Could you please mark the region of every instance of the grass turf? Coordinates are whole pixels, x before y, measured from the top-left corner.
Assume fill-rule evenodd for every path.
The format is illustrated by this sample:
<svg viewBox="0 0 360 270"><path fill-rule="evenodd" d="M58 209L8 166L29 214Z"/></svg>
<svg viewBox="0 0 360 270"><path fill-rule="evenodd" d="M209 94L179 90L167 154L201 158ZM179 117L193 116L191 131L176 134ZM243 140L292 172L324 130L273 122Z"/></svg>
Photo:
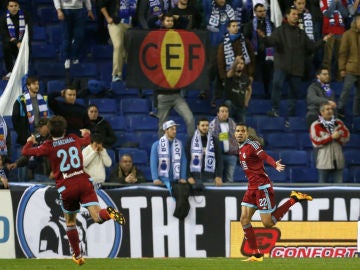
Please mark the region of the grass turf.
<svg viewBox="0 0 360 270"><path fill-rule="evenodd" d="M270 270L274 269L279 270L316 270L314 269L337 270L360 269L360 258L339 258L329 259L317 258L307 259L303 258L299 259L273 259L265 258L263 262L242 262L241 259L215 258L198 259L190 258L166 258L162 259L146 258L138 259L118 258L116 259L86 259L86 263L80 268L83 270L108 270L115 269L130 270L134 269L143 270L170 270L174 269L189 270L231 270L238 269L255 270L262 269ZM0 270L15 269L24 270L52 270L79 269L79 266L73 263L71 259L0 259Z"/></svg>

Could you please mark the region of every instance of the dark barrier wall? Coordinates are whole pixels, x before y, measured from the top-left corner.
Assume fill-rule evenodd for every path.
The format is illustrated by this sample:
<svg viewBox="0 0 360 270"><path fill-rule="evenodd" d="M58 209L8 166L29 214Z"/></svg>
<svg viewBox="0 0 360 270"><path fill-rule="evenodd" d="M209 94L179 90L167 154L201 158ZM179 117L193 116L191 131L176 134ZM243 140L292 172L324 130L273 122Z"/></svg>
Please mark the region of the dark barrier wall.
<svg viewBox="0 0 360 270"><path fill-rule="evenodd" d="M83 251L90 257L221 257L230 255L230 221L239 220L241 199L245 191L245 187L228 186L222 187L208 187L200 194L190 197L191 210L188 216L183 222L172 216L175 204L166 189L152 186L135 186L113 189L99 190L98 193L101 206L111 205L116 207L124 213L128 222L122 227L110 221L100 225L93 223L86 210L82 209L78 219L78 230L80 231ZM16 257L55 257L70 256L72 251L68 251L62 215L56 190L43 186L33 186L29 187L18 187L11 191L16 231ZM294 205L289 213L284 217L283 221L357 221L360 213L359 187L310 187L306 188L302 187L297 190L309 193L314 197L313 201ZM283 203L288 197L292 189L283 187L275 187L278 205ZM260 216L254 215L255 221Z"/></svg>

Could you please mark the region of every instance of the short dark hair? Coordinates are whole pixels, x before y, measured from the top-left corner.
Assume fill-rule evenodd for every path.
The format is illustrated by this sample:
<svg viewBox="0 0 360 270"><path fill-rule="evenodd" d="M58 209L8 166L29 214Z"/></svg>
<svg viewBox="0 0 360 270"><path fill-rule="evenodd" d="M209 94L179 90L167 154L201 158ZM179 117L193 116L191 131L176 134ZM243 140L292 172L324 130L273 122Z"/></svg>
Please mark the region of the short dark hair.
<svg viewBox="0 0 360 270"><path fill-rule="evenodd" d="M254 6L253 10L256 11L257 8L260 7L265 7L262 3L258 3Z"/></svg>
<svg viewBox="0 0 360 270"><path fill-rule="evenodd" d="M96 133L92 133L91 136L91 143L95 143L93 142L100 144L102 144L104 140L103 138L104 137L100 135L102 134Z"/></svg>
<svg viewBox="0 0 360 270"><path fill-rule="evenodd" d="M229 106L227 104L223 103L219 105L217 112L219 112L221 107L226 107L229 111Z"/></svg>
<svg viewBox="0 0 360 270"><path fill-rule="evenodd" d="M169 11L164 13L163 14L161 18L161 22L162 21L166 18L164 17L170 17L175 18L173 16L173 12Z"/></svg>
<svg viewBox="0 0 360 270"><path fill-rule="evenodd" d="M38 123L37 126L37 127L41 127L47 125L49 121L49 119L47 118L41 118Z"/></svg>
<svg viewBox="0 0 360 270"><path fill-rule="evenodd" d="M52 116L54 117L50 118L48 122L49 132L52 137L60 137L64 135L67 127L67 123L66 119L62 116L56 115L58 116Z"/></svg>
<svg viewBox="0 0 360 270"><path fill-rule="evenodd" d="M247 131L248 129L248 125L244 122L238 122L237 124L236 122L236 126L245 126Z"/></svg>
<svg viewBox="0 0 360 270"><path fill-rule="evenodd" d="M200 122L205 121L209 122L208 118L207 118L203 116L201 117L199 117L197 123L198 126L200 123Z"/></svg>
<svg viewBox="0 0 360 270"><path fill-rule="evenodd" d="M19 0L8 0L7 2L7 6L8 6L10 2L15 2L19 4L20 4Z"/></svg>
<svg viewBox="0 0 360 270"><path fill-rule="evenodd" d="M30 77L27 77L26 81L26 85L29 85L38 81L38 78L33 76L28 76Z"/></svg>
<svg viewBox="0 0 360 270"><path fill-rule="evenodd" d="M320 75L322 71L322 70L326 70L329 71L329 68L324 66L325 67L319 67L316 71L316 75Z"/></svg>
<svg viewBox="0 0 360 270"><path fill-rule="evenodd" d="M236 20L229 20L228 24L227 22L227 27L231 27L229 26L233 23L238 23L238 21Z"/></svg>
<svg viewBox="0 0 360 270"><path fill-rule="evenodd" d="M88 104L87 111L91 108L94 107L98 110L99 110L97 105L93 104L90 104L89 106Z"/></svg>
<svg viewBox="0 0 360 270"><path fill-rule="evenodd" d="M291 12L291 10L297 10L295 5L292 5L285 10L285 15L289 15Z"/></svg>

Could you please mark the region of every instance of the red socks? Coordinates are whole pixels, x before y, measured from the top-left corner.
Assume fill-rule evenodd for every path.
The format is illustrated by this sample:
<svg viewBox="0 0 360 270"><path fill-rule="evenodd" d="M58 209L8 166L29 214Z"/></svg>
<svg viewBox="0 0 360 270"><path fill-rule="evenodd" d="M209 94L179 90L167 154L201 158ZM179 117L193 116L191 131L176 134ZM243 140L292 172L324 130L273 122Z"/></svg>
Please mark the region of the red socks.
<svg viewBox="0 0 360 270"><path fill-rule="evenodd" d="M275 224L278 221L280 221L284 215L288 212L289 208L297 202L292 198L290 198L290 199L276 209L272 214L272 218Z"/></svg>
<svg viewBox="0 0 360 270"><path fill-rule="evenodd" d="M70 226L72 227L67 227L66 231L70 245L71 246L74 253L75 257L77 257L81 255L79 244L79 235L76 226Z"/></svg>
<svg viewBox="0 0 360 270"><path fill-rule="evenodd" d="M253 228L251 224L246 224L248 225L244 225L243 228L245 238L248 242L250 249L255 250L253 251L258 250L258 249L256 241L256 237Z"/></svg>

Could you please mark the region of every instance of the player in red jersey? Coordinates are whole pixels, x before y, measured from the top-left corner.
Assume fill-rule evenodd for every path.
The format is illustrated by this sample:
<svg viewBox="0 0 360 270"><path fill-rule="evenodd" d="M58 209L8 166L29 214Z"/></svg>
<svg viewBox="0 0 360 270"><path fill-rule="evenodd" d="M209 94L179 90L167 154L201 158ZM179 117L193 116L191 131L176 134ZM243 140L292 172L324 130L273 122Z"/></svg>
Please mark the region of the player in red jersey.
<svg viewBox="0 0 360 270"><path fill-rule="evenodd" d="M273 226L282 218L292 205L298 202L308 200L312 200L312 197L306 194L294 191L291 192L289 200L276 209L274 194L272 182L264 170L264 160L278 171L281 172L285 169L285 165L281 164L281 160L276 161L264 151L258 142L249 138L248 130L246 124L240 123L236 125L235 133L235 137L239 145L239 160L248 180L248 188L242 200L241 206L241 214L240 221L242 225L245 237L253 253L246 261L263 261L263 255L258 248L254 231L251 223L251 219L257 209L259 211L261 219L264 226L268 228Z"/></svg>
<svg viewBox="0 0 360 270"><path fill-rule="evenodd" d="M66 222L68 238L73 251L73 260L76 264L81 265L85 263L80 250L79 243L79 235L76 226L76 215L79 211L81 205L87 208L93 220L98 223L102 223L107 220L112 219L120 224L124 224L125 220L122 214L112 207L108 207L105 209L101 209L90 177L83 169L82 147L90 144L89 130L81 130L82 138L74 134L70 134L65 136L67 125L65 118L61 116L53 116L48 123L49 131L52 139L46 141L38 147L33 147L36 141L34 136L30 136L27 141L22 150L22 155L33 156L48 156L56 183L56 187L60 195L62 202L62 208Z"/></svg>

